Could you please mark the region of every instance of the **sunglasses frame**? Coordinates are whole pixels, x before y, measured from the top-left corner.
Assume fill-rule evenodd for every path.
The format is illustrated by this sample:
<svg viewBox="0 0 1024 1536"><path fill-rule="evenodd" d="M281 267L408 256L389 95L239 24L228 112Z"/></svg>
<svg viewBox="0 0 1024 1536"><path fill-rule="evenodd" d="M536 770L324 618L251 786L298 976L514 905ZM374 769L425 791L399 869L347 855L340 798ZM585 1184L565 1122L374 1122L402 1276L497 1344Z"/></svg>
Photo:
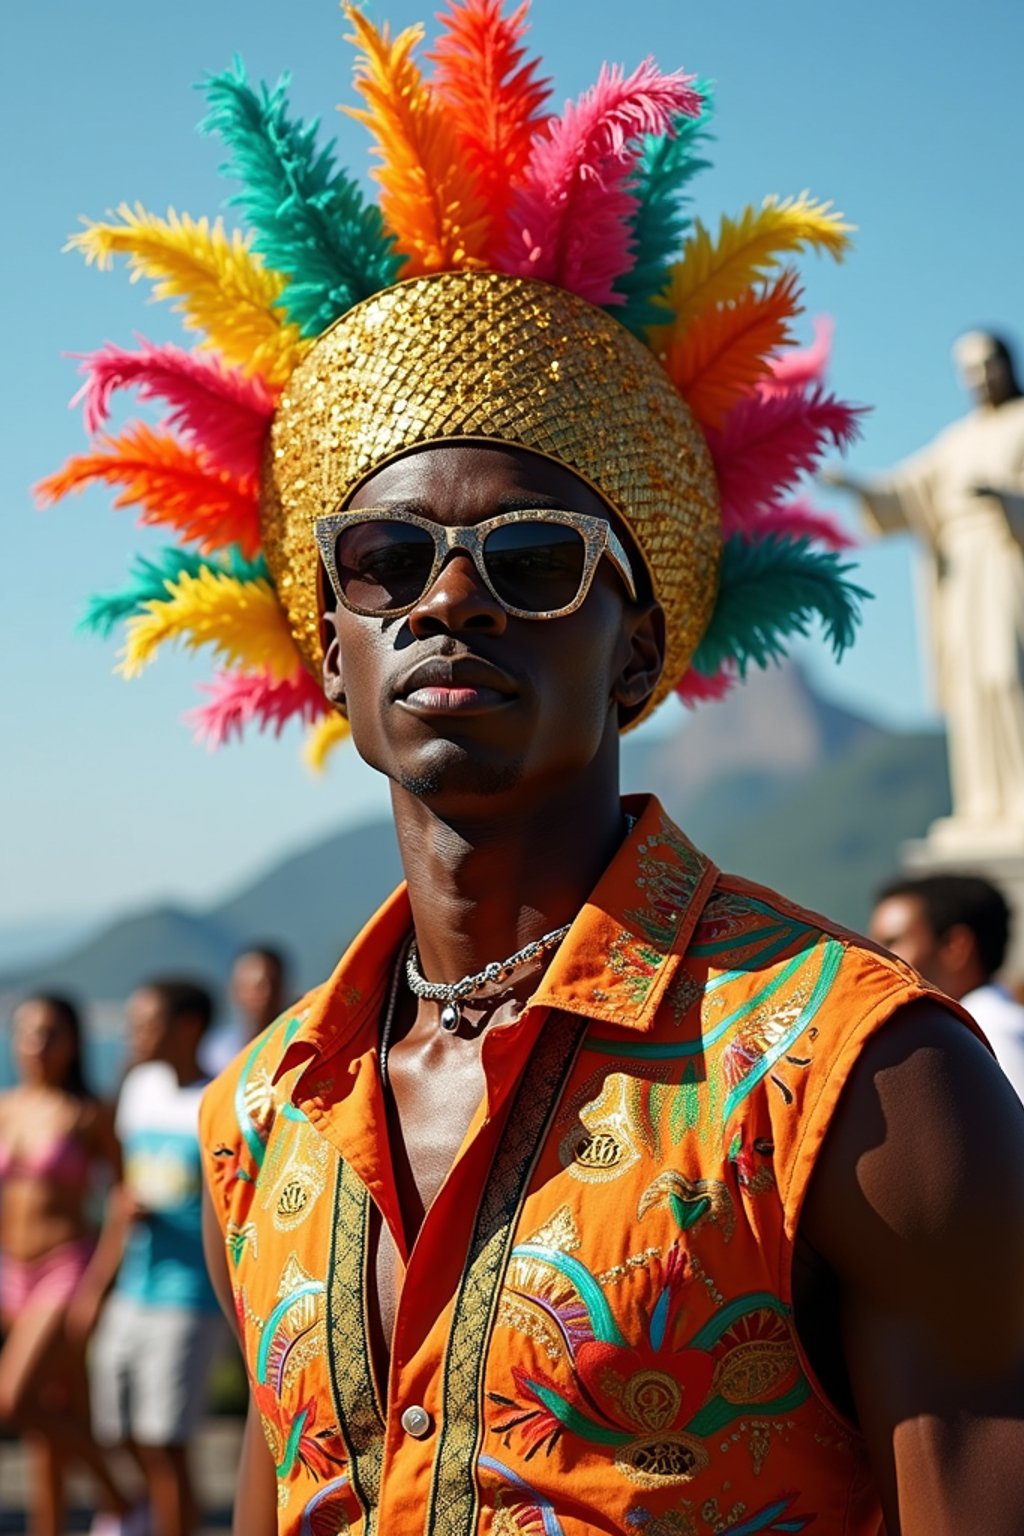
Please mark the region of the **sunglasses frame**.
<svg viewBox="0 0 1024 1536"><path fill-rule="evenodd" d="M394 618L410 613L431 589L448 557L456 550L469 554L478 576L490 594L511 617L543 621L568 615L577 610L587 598L601 555L607 554L622 578L632 601L636 601L636 586L630 561L619 538L605 519L558 508L529 508L506 511L476 524L453 527L397 509L382 507L336 512L315 518L314 534L331 587L338 602L351 613L368 618ZM486 571L483 548L488 533L501 526L528 521L572 527L584 542L584 563L577 594L570 603L556 609L540 611L521 609L510 604L496 591ZM373 610L356 606L344 596L337 567L337 544L340 533L356 524L382 521L397 522L425 530L433 539L435 560L415 601L398 607Z"/></svg>

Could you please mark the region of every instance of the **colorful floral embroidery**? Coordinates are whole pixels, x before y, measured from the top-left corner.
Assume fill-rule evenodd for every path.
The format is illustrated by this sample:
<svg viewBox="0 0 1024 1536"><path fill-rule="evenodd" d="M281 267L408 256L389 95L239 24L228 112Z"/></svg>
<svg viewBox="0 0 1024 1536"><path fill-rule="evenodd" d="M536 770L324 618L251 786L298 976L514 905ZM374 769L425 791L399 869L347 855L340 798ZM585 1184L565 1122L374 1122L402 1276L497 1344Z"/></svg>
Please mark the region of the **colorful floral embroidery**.
<svg viewBox="0 0 1024 1536"><path fill-rule="evenodd" d="M510 1368L517 1395L488 1394L498 1410L491 1427L508 1445L519 1444L526 1461L541 1451L548 1453L563 1434L605 1448L619 1473L639 1487L657 1488L687 1483L709 1464L709 1438L743 1413L785 1413L803 1401L810 1390L799 1366L786 1308L767 1292L742 1296L725 1307L683 1344L675 1343L687 1312L682 1301L690 1270L684 1252L674 1244L661 1264L657 1296L638 1341L631 1343L621 1329L599 1284L581 1260L553 1248L530 1242L514 1249L507 1287L542 1310L559 1331L572 1383L567 1387L540 1369ZM624 1296L620 1307L631 1318L637 1314ZM534 1290L521 1289L533 1280Z"/></svg>

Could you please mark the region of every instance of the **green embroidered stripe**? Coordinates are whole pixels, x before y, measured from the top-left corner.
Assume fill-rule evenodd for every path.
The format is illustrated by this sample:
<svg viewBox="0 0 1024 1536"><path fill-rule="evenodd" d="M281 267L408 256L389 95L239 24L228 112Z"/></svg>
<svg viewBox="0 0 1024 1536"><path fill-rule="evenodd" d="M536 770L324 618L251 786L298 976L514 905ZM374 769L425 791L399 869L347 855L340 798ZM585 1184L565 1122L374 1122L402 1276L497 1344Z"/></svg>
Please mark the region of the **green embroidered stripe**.
<svg viewBox="0 0 1024 1536"><path fill-rule="evenodd" d="M762 939L773 939L784 933L789 937L795 937L797 930L780 923L775 923L764 927L737 934L733 934L718 940L691 944L687 950L688 955L706 958L741 947L747 947Z"/></svg>
<svg viewBox="0 0 1024 1536"><path fill-rule="evenodd" d="M769 1310L788 1321L790 1316L790 1308L771 1292L752 1292L739 1296L715 1313L708 1323L693 1336L689 1343L688 1348L707 1351L711 1349L734 1322L746 1315L761 1310Z"/></svg>
<svg viewBox="0 0 1024 1536"><path fill-rule="evenodd" d="M522 1244L513 1249L513 1257L530 1259L548 1265L569 1280L577 1291L585 1307L595 1337L598 1341L626 1347L626 1341L618 1327L601 1287L582 1263L569 1254L537 1244Z"/></svg>
<svg viewBox="0 0 1024 1536"><path fill-rule="evenodd" d="M263 1328L257 1353L256 1370L258 1384L264 1384L266 1380L267 1363L277 1329L293 1306L299 1301L306 1297L323 1293L324 1283L311 1281L300 1286L280 1301L271 1313Z"/></svg>
<svg viewBox="0 0 1024 1536"><path fill-rule="evenodd" d="M281 1017L266 1036L258 1039L249 1054L235 1084L235 1117L257 1172L261 1169L266 1152L263 1139L252 1122L252 1116L246 1106L246 1095L250 1075L258 1059L276 1039L280 1030L285 1031L281 1043L281 1051L286 1051L302 1019Z"/></svg>
<svg viewBox="0 0 1024 1536"><path fill-rule="evenodd" d="M722 1125L726 1125L733 1111L756 1085L789 1050L815 1017L830 990L843 957L844 947L840 940L826 939L821 969L810 998L797 1020L775 1044L767 1050L757 1063L732 1090L726 1098L723 1108Z"/></svg>
<svg viewBox="0 0 1024 1536"><path fill-rule="evenodd" d="M695 1039L675 1044L645 1043L630 1045L622 1040L596 1036L587 1040L586 1051L601 1055L612 1055L628 1059L653 1060L676 1059L702 1054L707 1048L714 1045L735 1026L784 986L807 961L806 953L800 951L771 982L747 1000L706 1034Z"/></svg>
<svg viewBox="0 0 1024 1536"><path fill-rule="evenodd" d="M376 1511L379 1503L384 1441L384 1424L369 1352L366 1303L370 1199L367 1191L350 1167L339 1157L335 1191L334 1216L328 1270L327 1319L327 1349L333 1401L338 1428L346 1447L350 1485L364 1512L366 1536L371 1536L376 1528Z"/></svg>
<svg viewBox="0 0 1024 1536"><path fill-rule="evenodd" d="M443 1413L425 1530L432 1536L474 1536L480 1503L475 1470L483 1434L483 1382L488 1347L522 1203L585 1030L585 1019L555 1014L547 1022L517 1090L478 1210L467 1262L454 1307L444 1372Z"/></svg>
<svg viewBox="0 0 1024 1536"><path fill-rule="evenodd" d="M729 1402L720 1397L716 1397L702 1407L692 1420L683 1427L687 1432L701 1438L717 1433L737 1418L748 1417L778 1417L792 1411L803 1403L810 1394L810 1385L803 1376L788 1392L773 1399L752 1404L738 1404Z"/></svg>

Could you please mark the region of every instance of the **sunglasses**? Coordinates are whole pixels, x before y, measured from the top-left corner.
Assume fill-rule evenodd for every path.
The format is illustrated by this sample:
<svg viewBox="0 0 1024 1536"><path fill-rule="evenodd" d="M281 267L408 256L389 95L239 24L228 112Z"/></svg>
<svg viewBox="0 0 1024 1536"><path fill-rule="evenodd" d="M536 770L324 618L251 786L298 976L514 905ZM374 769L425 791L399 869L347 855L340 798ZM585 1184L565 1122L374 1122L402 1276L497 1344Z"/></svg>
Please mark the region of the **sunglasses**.
<svg viewBox="0 0 1024 1536"><path fill-rule="evenodd" d="M625 549L606 520L565 510L544 508L509 511L471 526L451 527L404 512L378 508L336 513L317 518L314 527L316 541L335 596L349 611L362 616L396 616L410 612L431 587L448 556L457 550L468 554L488 591L513 618L550 619L572 614L585 600L601 557L606 554L621 576L631 599L636 600L635 580Z"/></svg>

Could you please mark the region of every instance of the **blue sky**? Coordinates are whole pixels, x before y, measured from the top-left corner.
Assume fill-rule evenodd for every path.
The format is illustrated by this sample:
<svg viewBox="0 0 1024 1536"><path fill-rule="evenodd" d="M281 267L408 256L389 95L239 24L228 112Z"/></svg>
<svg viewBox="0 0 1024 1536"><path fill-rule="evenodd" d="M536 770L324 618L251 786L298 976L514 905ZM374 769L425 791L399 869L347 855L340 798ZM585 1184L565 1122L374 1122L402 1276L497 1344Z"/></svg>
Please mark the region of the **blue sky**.
<svg viewBox="0 0 1024 1536"><path fill-rule="evenodd" d="M77 378L62 354L145 333L157 340L180 337L173 317L118 271L100 275L60 249L81 213L99 217L122 200L213 214L231 188L217 175L218 145L194 133L202 102L192 85L240 52L254 77L292 70L295 109L321 118L343 161L362 173L368 164L366 132L334 109L354 99L343 17L331 0L180 0L173 8L141 0L108 0L94 7L38 0L7 17L9 150L5 156L3 498L5 792L0 810L0 926L106 914L155 899L211 901L288 848L386 804L383 787L346 751L319 782L300 767L297 738L252 742L211 757L193 746L179 719L209 667L167 653L133 685L112 676L115 648L74 636L74 623L88 593L118 586L131 553L153 543L96 491L43 515L33 511L27 486L84 444L79 418L65 408ZM850 463L862 471L888 464L919 445L964 408L947 356L954 334L971 324L997 324L1022 340L1024 213L1020 192L1020 61L1024 54L1024 9L1013 0L974 3L784 0L771 8L750 0L644 0L613 6L601 0L535 0L531 41L553 79L558 103L589 85L604 58L631 66L647 53L717 81L716 166L697 183L696 209L709 222L773 191L831 196L860 229L845 265L805 264L810 311L829 310L838 321L832 383L875 409ZM858 649L838 669L815 642L802 652L821 688L849 706L910 726L932 718L916 640L912 551L903 539L862 550L862 581L874 591ZM424 14L406 0L369 7L401 26Z"/></svg>

